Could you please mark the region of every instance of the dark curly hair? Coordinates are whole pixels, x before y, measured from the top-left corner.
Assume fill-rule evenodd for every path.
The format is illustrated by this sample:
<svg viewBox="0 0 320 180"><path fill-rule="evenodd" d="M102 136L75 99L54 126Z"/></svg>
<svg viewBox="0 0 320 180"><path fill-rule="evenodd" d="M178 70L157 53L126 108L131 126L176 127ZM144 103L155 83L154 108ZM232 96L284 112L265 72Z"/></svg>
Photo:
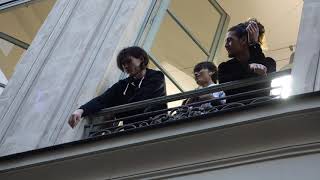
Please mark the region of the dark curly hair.
<svg viewBox="0 0 320 180"><path fill-rule="evenodd" d="M213 72L213 76L212 74L211 78L214 83L217 83L217 68L213 63L208 61L203 61L205 62L201 62L196 65L195 66L193 72L195 72L193 73L198 72L203 69L207 69L211 72Z"/></svg>
<svg viewBox="0 0 320 180"><path fill-rule="evenodd" d="M247 37L248 35L248 33L246 29L248 26L251 21L252 23L252 21L257 23L259 31L258 41L261 46L263 44L263 40L265 33L265 29L263 25L256 19L255 18L251 18L249 19L243 23L241 23L230 28L229 29L228 31L231 32L229 31L235 32L235 33L238 38Z"/></svg>
<svg viewBox="0 0 320 180"><path fill-rule="evenodd" d="M133 46L129 47L122 49L119 53L117 57L117 64L118 68L122 71L124 71L122 65L123 65L125 61L127 61L129 57L132 57L143 60L142 61L141 66L142 69L144 69L148 66L149 60L148 55L145 50L144 50L140 47L136 46Z"/></svg>

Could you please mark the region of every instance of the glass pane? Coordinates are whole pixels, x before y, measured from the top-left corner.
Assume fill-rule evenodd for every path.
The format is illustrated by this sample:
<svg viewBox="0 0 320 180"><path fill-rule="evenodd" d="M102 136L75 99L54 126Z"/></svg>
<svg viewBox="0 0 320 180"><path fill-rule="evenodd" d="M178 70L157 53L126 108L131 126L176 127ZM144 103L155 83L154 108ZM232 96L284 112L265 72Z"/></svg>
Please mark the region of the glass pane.
<svg viewBox="0 0 320 180"><path fill-rule="evenodd" d="M214 37L216 31L218 26L221 15L219 13L211 3L207 0L172 0L170 5L169 10L174 13L177 17L192 33L208 51L210 50Z"/></svg>
<svg viewBox="0 0 320 180"><path fill-rule="evenodd" d="M194 90L197 86L193 78L192 72L195 64L202 61L207 60L208 57L201 51L198 47L185 33L175 22L168 14L166 14L158 31L156 35L155 39L151 48L151 54L158 60L160 64L175 79L184 90Z"/></svg>
<svg viewBox="0 0 320 180"><path fill-rule="evenodd" d="M277 70L287 69L291 67L293 56L295 50L303 5L303 0L264 0L216 0L219 4L227 13L230 17L229 28L241 22L243 22L253 17L255 18L263 24L266 32L263 46L265 55L271 57L277 61ZM229 59L227 54L225 48L222 48L215 60L216 60L218 64ZM269 15L271 11L273 15Z"/></svg>
<svg viewBox="0 0 320 180"><path fill-rule="evenodd" d="M31 43L39 29L47 17L48 14L51 9L56 1L54 0L42 0L40 1L33 1L30 3L23 5L16 6L2 11L0 11L0 23L2 24L0 27L0 32L8 35L14 38L29 44ZM6 40L0 38L0 68L4 74L7 79L10 79L14 71L15 67L19 60L21 56L25 50L11 43Z"/></svg>
<svg viewBox="0 0 320 180"><path fill-rule="evenodd" d="M40 1L35 1L26 5L20 5L16 7L4 10L5 11L0 12L0 23L6 26L0 26L0 31L24 42L30 44L41 26L48 15L48 14L56 1L54 0L42 0Z"/></svg>
<svg viewBox="0 0 320 180"><path fill-rule="evenodd" d="M6 79L10 79L11 76L14 71L15 67L23 53L25 52L25 50L7 41L0 39L0 68L6 78Z"/></svg>
<svg viewBox="0 0 320 180"><path fill-rule="evenodd" d="M171 95L176 94L182 93L181 92L170 79L166 76L165 77L166 87L167 95ZM168 103L168 106L169 108L179 106L182 104L182 100L178 100L180 101L176 101ZM159 67L158 69L152 61L151 61L149 65L149 68L156 70L159 70Z"/></svg>

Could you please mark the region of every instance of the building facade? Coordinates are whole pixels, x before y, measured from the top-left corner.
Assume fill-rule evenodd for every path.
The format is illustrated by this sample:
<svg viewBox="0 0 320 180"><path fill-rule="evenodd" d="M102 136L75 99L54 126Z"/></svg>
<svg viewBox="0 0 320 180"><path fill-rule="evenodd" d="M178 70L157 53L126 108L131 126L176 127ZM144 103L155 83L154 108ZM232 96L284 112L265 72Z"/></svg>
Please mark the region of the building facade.
<svg viewBox="0 0 320 180"><path fill-rule="evenodd" d="M318 116L320 104L318 91L320 86L318 66L320 59L320 1L314 0L258 1L248 0L241 2L234 0L70 0L10 1L2 0L2 21L11 24L2 29L0 42L3 59L0 68L4 75L0 83L6 85L0 97L0 179L20 179L25 177L33 179L230 179L318 179L319 173L316 168L320 165L320 136ZM147 50L152 61L150 67L163 71L166 76L168 94L170 95L192 90L196 87L191 76L193 65L204 60L212 61L217 65L227 59L223 46L226 31L231 26L248 19L254 17L263 22L267 30L265 53L278 60L276 68L280 71L292 65L293 96L285 100L279 100L261 106L201 119L114 137L104 137L84 139L85 127L91 119L83 120L76 129L71 129L67 123L68 117L76 108L101 93L124 76L116 67L116 56L122 48L136 44ZM181 102L172 102L169 106L175 106Z"/></svg>

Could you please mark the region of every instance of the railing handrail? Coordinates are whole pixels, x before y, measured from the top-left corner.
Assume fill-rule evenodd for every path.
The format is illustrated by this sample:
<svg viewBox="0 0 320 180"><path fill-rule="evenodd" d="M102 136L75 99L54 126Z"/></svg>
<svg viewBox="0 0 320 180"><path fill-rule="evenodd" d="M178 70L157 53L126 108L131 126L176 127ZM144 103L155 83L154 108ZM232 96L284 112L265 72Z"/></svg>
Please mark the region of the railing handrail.
<svg viewBox="0 0 320 180"><path fill-rule="evenodd" d="M109 123L117 122L121 121L125 121L136 118L139 118L143 116L152 116L160 114L166 112L174 110L178 108L190 107L191 106L196 106L196 107L202 104L210 103L212 102L216 102L221 100L230 98L237 97L238 94L234 95L231 95L215 99L211 99L197 102L186 105L178 106L180 107L175 107L164 109L148 112L140 113L142 114L137 114L129 116L113 119L107 120L106 118L103 122L93 123L84 127L86 127L103 125ZM276 88L280 88L281 87L275 87L275 88L269 87L267 88L266 88L240 93L239 94L243 96L252 95L263 92L269 91ZM237 102L235 103L240 103L254 99L255 100L258 98L248 98L250 99L245 99ZM230 104L222 104L214 106L215 108L220 107L221 107L232 104L233 103L228 103ZM278 97L276 96L267 96L270 97ZM266 98L264 97L259 97L262 98Z"/></svg>
<svg viewBox="0 0 320 180"><path fill-rule="evenodd" d="M178 100L185 99L190 97L199 96L206 94L208 94L214 92L223 91L240 88L273 80L275 78L282 76L287 75L291 73L290 69L282 71L268 74L267 76L263 76L245 79L244 80L234 81L213 86L197 90L188 91L183 93L166 96L154 98L136 102L125 104L108 108L104 109L97 113L93 115L91 115L95 117L100 116L111 113L119 113L136 109L140 108L144 108L148 106L158 104L162 104Z"/></svg>

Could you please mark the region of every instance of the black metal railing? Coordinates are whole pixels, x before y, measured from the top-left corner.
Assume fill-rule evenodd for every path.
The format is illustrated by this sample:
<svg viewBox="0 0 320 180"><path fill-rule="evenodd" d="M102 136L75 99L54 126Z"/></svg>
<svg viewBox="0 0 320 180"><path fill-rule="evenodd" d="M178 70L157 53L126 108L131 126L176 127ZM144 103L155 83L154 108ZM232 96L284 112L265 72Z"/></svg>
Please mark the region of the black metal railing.
<svg viewBox="0 0 320 180"><path fill-rule="evenodd" d="M158 110L150 112L142 113L120 118L116 118L109 114L116 114L144 108L156 105L163 104L174 101L181 100L188 98L196 97L214 92L225 91L241 88L258 84L270 82L274 79L285 75L289 75L291 71L289 70L273 73L272 73L264 77L251 78L243 80L226 83L198 90L191 91L183 93L141 101L109 108L103 110L93 116L90 117L90 123L85 126L85 138L100 136L110 136L155 127L161 126L172 123L181 122L189 120L210 117L217 114L229 111L238 110L255 106L275 99L279 99L279 96L270 95L254 97L255 95L263 93L268 95L272 89L276 89L281 87L267 87L231 95L220 98L203 101L177 107ZM233 102L228 102L234 99L238 99L241 97L251 97L251 98ZM217 104L222 100L227 100L227 104ZM119 122L124 122L123 125L119 125Z"/></svg>

